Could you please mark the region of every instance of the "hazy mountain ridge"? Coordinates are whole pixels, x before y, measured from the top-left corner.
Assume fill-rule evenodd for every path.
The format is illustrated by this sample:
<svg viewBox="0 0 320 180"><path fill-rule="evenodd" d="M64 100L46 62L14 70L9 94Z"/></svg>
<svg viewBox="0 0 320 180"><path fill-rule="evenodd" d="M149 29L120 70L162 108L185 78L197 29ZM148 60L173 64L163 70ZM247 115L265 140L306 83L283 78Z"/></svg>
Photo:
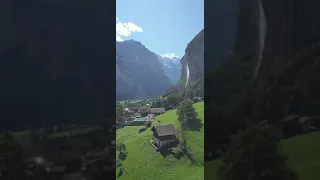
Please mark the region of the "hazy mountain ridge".
<svg viewBox="0 0 320 180"><path fill-rule="evenodd" d="M176 57L167 57L158 55L159 61L162 63L165 73L169 78L172 84L176 84L179 81L180 77L181 67L180 58Z"/></svg>
<svg viewBox="0 0 320 180"><path fill-rule="evenodd" d="M154 53L149 50L140 42L132 40L129 40L121 42L116 42L118 58L117 60L123 63L123 68L121 69L117 66L117 72L119 79L117 79L117 88L116 92L117 96L117 100L133 99L137 98L140 99L159 95L169 88L172 85L169 78L165 73L164 66L160 61L157 54Z"/></svg>

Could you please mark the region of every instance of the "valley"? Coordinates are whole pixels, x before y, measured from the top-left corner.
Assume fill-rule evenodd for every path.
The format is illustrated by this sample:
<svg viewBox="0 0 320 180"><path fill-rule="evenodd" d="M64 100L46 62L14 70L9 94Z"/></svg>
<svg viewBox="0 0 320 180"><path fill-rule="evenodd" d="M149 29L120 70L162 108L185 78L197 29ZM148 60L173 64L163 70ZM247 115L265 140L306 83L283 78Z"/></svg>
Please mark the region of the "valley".
<svg viewBox="0 0 320 180"><path fill-rule="evenodd" d="M141 43L130 40L117 43L119 57L116 62L123 61L122 73L119 68L119 74L126 72L127 74L123 76L119 75L117 81L117 95L122 96L116 103L116 111L117 117L116 122L117 129L116 133L117 145L117 179L121 180L132 179L140 180L155 179L175 179L179 178L200 180L204 178L204 126L203 77L204 55L203 57L204 45L204 30L201 30L191 41L186 47L185 54L181 59L177 57L160 56L147 50ZM164 79L151 80L147 79L157 75L163 77ZM123 96L125 90L127 94L134 94L137 96ZM136 49L132 46L140 46L139 50ZM137 74L146 73L144 77ZM167 87L162 84L169 82ZM157 87L157 92L151 89Z"/></svg>

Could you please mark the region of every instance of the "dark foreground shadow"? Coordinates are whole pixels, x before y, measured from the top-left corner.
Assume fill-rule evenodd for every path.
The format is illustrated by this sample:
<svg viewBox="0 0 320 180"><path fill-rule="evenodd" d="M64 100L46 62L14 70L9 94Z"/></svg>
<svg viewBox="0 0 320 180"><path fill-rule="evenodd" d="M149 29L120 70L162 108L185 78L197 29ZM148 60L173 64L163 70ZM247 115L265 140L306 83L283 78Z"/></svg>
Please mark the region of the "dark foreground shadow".
<svg viewBox="0 0 320 180"><path fill-rule="evenodd" d="M189 120L188 125L188 130L195 131L200 131L201 127L202 129L203 124L200 119L192 119L194 120Z"/></svg>

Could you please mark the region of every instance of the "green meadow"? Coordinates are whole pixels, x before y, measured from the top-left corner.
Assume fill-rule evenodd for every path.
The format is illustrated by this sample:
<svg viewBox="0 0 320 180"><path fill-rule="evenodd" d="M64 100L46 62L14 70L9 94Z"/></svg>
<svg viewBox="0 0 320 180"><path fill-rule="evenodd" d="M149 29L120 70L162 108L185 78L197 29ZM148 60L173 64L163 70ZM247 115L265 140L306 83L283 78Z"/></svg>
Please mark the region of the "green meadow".
<svg viewBox="0 0 320 180"><path fill-rule="evenodd" d="M151 179L158 180L174 180L178 179L191 180L204 180L204 167L203 163L204 149L204 126L198 131L186 131L185 136L190 153L190 156L178 159L171 155L170 154L165 156L156 151L149 141L152 139L152 132L149 127L146 131L139 134L138 131L143 126L127 126L117 130L117 141L121 141L125 144L128 153L126 159L122 162L125 173L117 178L120 180L147 180ZM180 123L176 114L176 110L170 110L156 118L152 125L156 125L163 124L173 124L176 129L180 129ZM204 123L204 102L193 104L198 114L198 118Z"/></svg>

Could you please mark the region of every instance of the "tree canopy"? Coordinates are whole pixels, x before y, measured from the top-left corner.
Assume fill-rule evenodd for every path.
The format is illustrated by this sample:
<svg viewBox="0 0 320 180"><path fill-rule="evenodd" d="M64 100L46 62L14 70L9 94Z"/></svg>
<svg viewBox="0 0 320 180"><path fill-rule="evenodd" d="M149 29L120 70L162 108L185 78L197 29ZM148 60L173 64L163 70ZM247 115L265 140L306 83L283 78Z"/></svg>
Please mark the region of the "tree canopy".
<svg viewBox="0 0 320 180"><path fill-rule="evenodd" d="M191 99L187 99L181 102L180 103L177 109L178 120L180 121L183 128L186 129L191 128L191 127L193 123L197 118L197 112L196 112L194 107L193 106L193 101Z"/></svg>
<svg viewBox="0 0 320 180"><path fill-rule="evenodd" d="M286 162L286 157L280 151L280 137L282 137L282 133L280 129L264 122L240 132L233 138L226 154L223 160L220 170L220 180L267 180L271 179L276 180L295 180L296 178L295 173L288 168Z"/></svg>

